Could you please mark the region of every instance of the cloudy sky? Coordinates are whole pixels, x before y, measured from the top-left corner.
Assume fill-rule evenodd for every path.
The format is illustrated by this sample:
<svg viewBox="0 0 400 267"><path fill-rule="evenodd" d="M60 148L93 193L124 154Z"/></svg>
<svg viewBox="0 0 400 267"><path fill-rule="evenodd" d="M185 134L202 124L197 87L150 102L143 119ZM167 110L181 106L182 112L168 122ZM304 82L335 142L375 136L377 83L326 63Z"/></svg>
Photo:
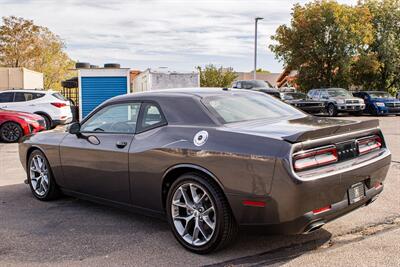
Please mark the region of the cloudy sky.
<svg viewBox="0 0 400 267"><path fill-rule="evenodd" d="M307 1L277 0L177 0L80 0L53 0L0 0L0 16L14 15L34 20L36 24L48 27L65 41L68 54L75 60L101 65L108 62L119 62L122 66L138 69L166 67L170 70L183 71L192 71L196 65L214 64L233 67L236 71L251 71L253 64L254 17L260 16L266 18L259 25L258 66L274 72L281 72L282 65L266 47L271 43L270 37L279 25L289 23L292 5L298 2L303 3ZM345 0L340 2L354 4L356 0Z"/></svg>

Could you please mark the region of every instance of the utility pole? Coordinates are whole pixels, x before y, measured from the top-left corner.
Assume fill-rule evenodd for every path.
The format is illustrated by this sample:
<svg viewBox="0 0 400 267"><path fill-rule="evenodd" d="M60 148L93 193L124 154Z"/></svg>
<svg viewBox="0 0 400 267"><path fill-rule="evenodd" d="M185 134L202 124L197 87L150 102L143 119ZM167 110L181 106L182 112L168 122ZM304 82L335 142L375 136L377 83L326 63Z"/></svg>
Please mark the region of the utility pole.
<svg viewBox="0 0 400 267"><path fill-rule="evenodd" d="M255 33L254 50L254 68L253 79L256 80L257 63L257 28L258 20L262 20L264 18L258 17L256 17L255 20Z"/></svg>

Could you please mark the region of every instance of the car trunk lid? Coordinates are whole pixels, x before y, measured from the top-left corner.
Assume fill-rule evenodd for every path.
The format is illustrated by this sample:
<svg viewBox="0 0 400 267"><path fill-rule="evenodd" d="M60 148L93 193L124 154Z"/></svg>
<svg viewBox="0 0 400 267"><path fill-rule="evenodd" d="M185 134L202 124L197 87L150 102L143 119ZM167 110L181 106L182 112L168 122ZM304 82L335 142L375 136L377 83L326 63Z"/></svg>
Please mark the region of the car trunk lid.
<svg viewBox="0 0 400 267"><path fill-rule="evenodd" d="M305 117L283 120L261 120L231 124L228 126L231 130L251 134L283 139L291 143L303 142L312 139L316 139L358 131L379 127L379 120L356 121L324 118L312 116L305 116Z"/></svg>

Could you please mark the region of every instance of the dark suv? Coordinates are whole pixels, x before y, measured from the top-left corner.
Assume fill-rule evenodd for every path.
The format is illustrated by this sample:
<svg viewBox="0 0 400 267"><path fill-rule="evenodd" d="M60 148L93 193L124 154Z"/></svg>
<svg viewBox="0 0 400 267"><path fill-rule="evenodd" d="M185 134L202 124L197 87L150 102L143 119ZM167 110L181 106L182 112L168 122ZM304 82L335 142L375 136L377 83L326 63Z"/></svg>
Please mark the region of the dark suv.
<svg viewBox="0 0 400 267"><path fill-rule="evenodd" d="M280 92L272 87L270 84L265 81L261 80L237 80L239 81L235 81L232 85L232 88L239 89L244 89L257 91L265 93L273 96L279 99L281 99Z"/></svg>
<svg viewBox="0 0 400 267"><path fill-rule="evenodd" d="M362 113L365 108L365 104L363 99L355 97L348 91L342 88L328 88L324 89L313 89L308 92L308 98L315 100L324 101L327 112L330 116L335 116L339 113L345 112L354 114L358 115Z"/></svg>

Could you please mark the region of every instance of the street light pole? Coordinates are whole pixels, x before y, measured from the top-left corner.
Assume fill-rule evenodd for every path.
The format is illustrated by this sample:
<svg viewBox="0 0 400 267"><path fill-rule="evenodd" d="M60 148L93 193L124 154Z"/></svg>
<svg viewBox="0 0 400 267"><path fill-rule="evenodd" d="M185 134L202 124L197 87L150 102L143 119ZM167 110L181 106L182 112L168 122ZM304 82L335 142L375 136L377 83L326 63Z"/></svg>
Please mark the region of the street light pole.
<svg viewBox="0 0 400 267"><path fill-rule="evenodd" d="M254 66L253 79L256 80L257 63L257 28L258 20L262 20L264 18L258 17L256 17L255 20L255 33L254 50Z"/></svg>

